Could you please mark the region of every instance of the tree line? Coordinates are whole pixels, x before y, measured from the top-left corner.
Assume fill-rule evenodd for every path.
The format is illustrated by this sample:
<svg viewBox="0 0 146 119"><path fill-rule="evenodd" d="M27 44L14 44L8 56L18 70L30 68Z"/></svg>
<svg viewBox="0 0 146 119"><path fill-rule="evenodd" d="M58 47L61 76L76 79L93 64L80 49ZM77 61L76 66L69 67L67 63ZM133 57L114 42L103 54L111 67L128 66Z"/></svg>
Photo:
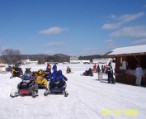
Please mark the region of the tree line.
<svg viewBox="0 0 146 119"><path fill-rule="evenodd" d="M48 55L44 54L30 55L25 55L20 53L22 52L18 49L14 50L16 49L3 49L5 50L1 50L0 62L2 63L11 64L16 64L16 63L27 59L35 61L37 60L39 64L42 64L46 62L57 62L59 63L64 62L68 62L70 61L70 57L69 55L61 54ZM79 60L90 60L92 62L93 59L98 58L102 58L105 56L101 55L92 55L88 56L79 56Z"/></svg>
<svg viewBox="0 0 146 119"><path fill-rule="evenodd" d="M28 59L31 60L35 61L37 60L39 64L42 64L46 62L69 62L70 56L62 54L48 55L42 54L32 55L34 54L30 55L27 55L21 54L20 50L18 48L17 50L13 49L4 49L6 50L1 50L0 62L2 63L11 64L16 64L16 63L21 61L24 60Z"/></svg>

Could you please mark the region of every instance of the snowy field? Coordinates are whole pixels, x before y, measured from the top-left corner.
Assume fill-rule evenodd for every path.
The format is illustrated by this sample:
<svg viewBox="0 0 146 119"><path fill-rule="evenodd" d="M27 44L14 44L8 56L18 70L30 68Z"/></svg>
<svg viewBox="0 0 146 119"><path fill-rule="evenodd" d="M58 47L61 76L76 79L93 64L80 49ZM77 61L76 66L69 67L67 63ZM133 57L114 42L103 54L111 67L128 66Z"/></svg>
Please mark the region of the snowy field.
<svg viewBox="0 0 146 119"><path fill-rule="evenodd" d="M0 74L0 92L1 90L0 97L0 119L146 119L146 88L142 87L139 87L128 85L118 83L114 84L107 84L106 78L108 77L104 74L104 80L100 81L98 80L98 76L95 72L93 77L83 76L79 75L89 68L94 65L88 64L69 64L71 65L65 64L58 64L58 69L63 69L64 75L68 78L67 85L67 91L69 92L69 96L65 97L62 95L48 95L46 98L43 94L45 90L39 90L39 97L33 98L30 96L11 98L9 97L11 87L17 84L21 79L17 78L10 79L11 73L4 74ZM45 69L46 65L25 65L27 66L22 66L23 70L27 67L31 67L31 71L36 71L40 69ZM70 66L73 72L70 74L66 74L65 71L67 66Z"/></svg>

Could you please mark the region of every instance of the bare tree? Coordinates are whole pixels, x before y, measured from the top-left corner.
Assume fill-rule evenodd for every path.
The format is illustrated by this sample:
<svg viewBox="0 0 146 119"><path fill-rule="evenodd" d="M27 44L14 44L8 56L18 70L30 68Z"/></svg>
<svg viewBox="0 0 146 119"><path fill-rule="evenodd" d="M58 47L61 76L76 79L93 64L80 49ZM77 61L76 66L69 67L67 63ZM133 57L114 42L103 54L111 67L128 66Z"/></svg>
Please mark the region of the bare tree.
<svg viewBox="0 0 146 119"><path fill-rule="evenodd" d="M21 53L19 49L14 50L16 49L4 49L6 50L2 50L2 56L5 62L9 64L14 64L21 60L21 55L20 57Z"/></svg>

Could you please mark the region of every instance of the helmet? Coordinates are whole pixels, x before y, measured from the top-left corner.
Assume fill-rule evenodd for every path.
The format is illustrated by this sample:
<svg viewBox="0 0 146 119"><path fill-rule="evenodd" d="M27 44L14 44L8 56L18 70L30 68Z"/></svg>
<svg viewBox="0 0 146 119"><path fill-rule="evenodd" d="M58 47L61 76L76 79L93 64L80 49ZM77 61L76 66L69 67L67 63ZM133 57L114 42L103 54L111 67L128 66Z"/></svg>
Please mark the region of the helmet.
<svg viewBox="0 0 146 119"><path fill-rule="evenodd" d="M62 75L62 70L60 70L56 73L58 73L58 75Z"/></svg>
<svg viewBox="0 0 146 119"><path fill-rule="evenodd" d="M41 69L41 70L38 71L38 74L41 75L45 72Z"/></svg>

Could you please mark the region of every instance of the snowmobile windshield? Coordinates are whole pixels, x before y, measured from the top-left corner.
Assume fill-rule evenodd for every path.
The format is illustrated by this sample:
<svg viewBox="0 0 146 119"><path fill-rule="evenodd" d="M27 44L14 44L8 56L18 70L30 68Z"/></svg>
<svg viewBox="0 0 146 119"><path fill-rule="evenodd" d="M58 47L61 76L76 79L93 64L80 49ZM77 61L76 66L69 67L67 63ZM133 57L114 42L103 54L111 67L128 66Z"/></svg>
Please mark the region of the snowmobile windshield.
<svg viewBox="0 0 146 119"><path fill-rule="evenodd" d="M33 76L29 75L23 75L22 78L24 80L28 80L33 79Z"/></svg>

